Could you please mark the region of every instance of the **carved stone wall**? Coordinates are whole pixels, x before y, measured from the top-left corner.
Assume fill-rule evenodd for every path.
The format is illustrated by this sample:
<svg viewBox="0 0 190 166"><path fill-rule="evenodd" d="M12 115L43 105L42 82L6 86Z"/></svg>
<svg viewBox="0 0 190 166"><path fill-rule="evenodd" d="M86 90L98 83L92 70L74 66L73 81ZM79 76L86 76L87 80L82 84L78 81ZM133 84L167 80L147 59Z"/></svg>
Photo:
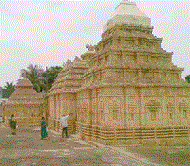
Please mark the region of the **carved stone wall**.
<svg viewBox="0 0 190 166"><path fill-rule="evenodd" d="M65 93L61 93L63 94L50 95L49 98L49 119L49 128L53 130L57 130L55 131L60 132L62 131L62 127L60 119L63 116L61 115L66 115L71 114L71 115L68 120L68 125L69 131L70 133L74 133L76 129L76 123L75 125L76 119L75 121L76 115L76 103L75 94Z"/></svg>
<svg viewBox="0 0 190 166"><path fill-rule="evenodd" d="M82 59L76 58L74 62L68 61L64 70L57 78L51 91L49 100L50 104L50 116L54 116L51 123L55 130L59 129L58 120L62 110L72 111L74 108L76 113L76 131L84 140L92 140L108 144L119 144L123 143L128 144L149 143L156 144L154 143L162 144L169 143L173 144L180 143L188 143L190 136L190 114L189 110L190 100L190 85L181 78L181 73L183 69L179 68L172 63L172 53L164 51L161 47L162 39L152 35L153 27L146 21L150 19L140 12L135 3L130 3L126 1L122 1L117 8L117 13L124 13L121 16L115 15L110 19L106 25L100 42L95 46L90 48L86 53L81 56ZM127 15L129 7L134 15L138 17L137 22L131 20L131 16ZM122 19L127 17L129 20ZM67 99L70 94L72 97ZM118 12L121 10L125 12Z"/></svg>
<svg viewBox="0 0 190 166"><path fill-rule="evenodd" d="M41 119L44 115L47 110L48 109L46 99L45 101L46 94L42 93L37 93L33 88L33 86L29 79L28 80L25 76L24 78L20 79L17 84L16 89L6 102L3 103L3 113L5 121L5 123L8 127L9 124L8 121L13 113L16 118L18 127L19 126L40 126Z"/></svg>

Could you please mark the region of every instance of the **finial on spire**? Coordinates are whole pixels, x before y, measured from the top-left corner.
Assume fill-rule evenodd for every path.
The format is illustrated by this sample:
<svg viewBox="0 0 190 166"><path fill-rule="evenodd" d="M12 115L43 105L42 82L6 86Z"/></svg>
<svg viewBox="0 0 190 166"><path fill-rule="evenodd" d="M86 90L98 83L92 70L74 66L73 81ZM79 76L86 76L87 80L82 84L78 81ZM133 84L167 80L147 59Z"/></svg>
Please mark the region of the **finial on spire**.
<svg viewBox="0 0 190 166"><path fill-rule="evenodd" d="M123 0L119 3L122 3L130 5L134 5L136 3L134 1L130 0Z"/></svg>
<svg viewBox="0 0 190 166"><path fill-rule="evenodd" d="M88 50L89 51L94 51L94 46L90 45L92 44L87 44L86 47Z"/></svg>
<svg viewBox="0 0 190 166"><path fill-rule="evenodd" d="M74 62L79 62L80 60L80 58L76 56L75 57Z"/></svg>
<svg viewBox="0 0 190 166"><path fill-rule="evenodd" d="M71 63L71 60L68 59L66 63L69 64Z"/></svg>

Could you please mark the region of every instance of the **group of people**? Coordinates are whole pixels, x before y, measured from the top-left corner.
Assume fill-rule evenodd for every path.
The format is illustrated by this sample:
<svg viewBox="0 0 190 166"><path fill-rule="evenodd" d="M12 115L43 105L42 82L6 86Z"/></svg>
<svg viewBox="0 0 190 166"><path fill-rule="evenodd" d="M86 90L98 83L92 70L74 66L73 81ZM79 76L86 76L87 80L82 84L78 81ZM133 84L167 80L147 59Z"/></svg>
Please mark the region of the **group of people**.
<svg viewBox="0 0 190 166"><path fill-rule="evenodd" d="M68 133L68 128L67 130L68 124L68 122L67 121L70 115L70 114L68 115L63 115L61 119L59 120L61 120L62 128L62 138L64 138L64 133L66 136L66 138L69 138ZM42 140L47 137L48 137L47 126L47 124L44 117L42 117L41 126L41 140ZM12 135L16 135L16 117L15 119L14 114L12 114L9 122L9 125L11 129L11 133Z"/></svg>

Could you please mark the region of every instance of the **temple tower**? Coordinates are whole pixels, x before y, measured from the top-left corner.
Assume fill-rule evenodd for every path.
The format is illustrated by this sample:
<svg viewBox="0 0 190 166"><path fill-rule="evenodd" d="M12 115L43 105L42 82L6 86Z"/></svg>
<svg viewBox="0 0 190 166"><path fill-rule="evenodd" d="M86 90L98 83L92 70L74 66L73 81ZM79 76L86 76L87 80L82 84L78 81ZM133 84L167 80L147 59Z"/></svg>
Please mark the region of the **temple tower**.
<svg viewBox="0 0 190 166"><path fill-rule="evenodd" d="M79 132L84 139L91 139L105 143L156 143L166 142L170 143L183 141L187 142L189 137L188 133L189 125L189 102L190 86L181 77L181 72L184 70L172 64L172 53L164 51L161 47L162 39L157 37L152 34L152 28L150 19L138 9L136 3L123 0L115 9L115 13L107 22L104 28L101 41L95 47L95 52L89 62L89 69L84 75L84 83L81 89L77 94L77 99L79 114L77 122L80 130ZM183 135L179 136L182 129L185 131ZM183 105L182 110L180 105Z"/></svg>
<svg viewBox="0 0 190 166"><path fill-rule="evenodd" d="M87 60L83 60L88 57L86 57L82 59L75 57L74 61L72 63L69 59L64 67L64 68L58 75L51 89L50 88L49 97L49 126L50 128L59 132L61 132L62 128L60 121L60 119L64 113L65 115L70 114L68 125L69 125L69 132L71 133L75 133L76 129L77 108L76 95L78 91L81 87L84 81L83 80L83 76L85 72L88 68L88 65Z"/></svg>
<svg viewBox="0 0 190 166"><path fill-rule="evenodd" d="M64 69L58 76L49 94L50 121L50 128L61 132L59 120L62 113L73 113L69 126L77 126L72 128L71 132L75 131L85 140L91 140L107 144L136 144L140 143L157 144L181 144L188 143L190 136L189 124L190 120L189 106L190 104L190 85L181 78L181 72L184 70L172 64L172 53L164 51L161 47L162 39L157 37L152 34L153 28L151 25L151 20L142 12L138 8L135 2L124 0L119 3L112 17L108 20L104 28L101 40L97 45L88 47L88 51L72 62L68 61Z"/></svg>
<svg viewBox="0 0 190 166"><path fill-rule="evenodd" d="M45 101L45 94L43 93L38 93L33 89L33 85L29 79L28 78L27 79L25 73L23 77L24 78L19 79L17 84L16 89L6 102L3 103L4 111L4 115L7 121L9 119L12 113L16 117L18 126L40 126L40 124L42 116L44 116L47 109L47 104ZM6 120L6 125L8 125L8 124Z"/></svg>

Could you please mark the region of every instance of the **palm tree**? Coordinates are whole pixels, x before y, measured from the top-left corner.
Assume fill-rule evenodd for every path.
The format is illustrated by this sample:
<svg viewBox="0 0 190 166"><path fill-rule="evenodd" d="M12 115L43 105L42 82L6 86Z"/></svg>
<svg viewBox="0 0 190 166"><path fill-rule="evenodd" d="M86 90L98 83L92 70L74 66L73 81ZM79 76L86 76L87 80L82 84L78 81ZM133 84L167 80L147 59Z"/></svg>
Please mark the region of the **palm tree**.
<svg viewBox="0 0 190 166"><path fill-rule="evenodd" d="M26 77L32 82L33 86L33 88L38 92L46 91L44 92L46 92L51 88L54 81L58 74L63 68L63 67L58 66L47 68L46 66L46 71L42 70L39 66L30 64L27 68L27 71L26 69L22 69L21 71L21 75L22 77L25 73L26 75Z"/></svg>
<svg viewBox="0 0 190 166"><path fill-rule="evenodd" d="M2 97L5 98L9 98L13 92L14 92L16 87L13 83L14 82L8 83L10 82L6 82L6 85L4 87Z"/></svg>
<svg viewBox="0 0 190 166"><path fill-rule="evenodd" d="M42 86L43 88L43 82L41 80L43 79L42 75L44 71L37 65L30 64L27 68L28 69L22 69L21 72L22 77L25 72L27 78L32 82L33 86L33 87L37 92L41 92L43 90Z"/></svg>
<svg viewBox="0 0 190 166"><path fill-rule="evenodd" d="M15 86L12 81L11 83L7 82L6 82L6 86L5 84L4 88L10 90L15 90Z"/></svg>

